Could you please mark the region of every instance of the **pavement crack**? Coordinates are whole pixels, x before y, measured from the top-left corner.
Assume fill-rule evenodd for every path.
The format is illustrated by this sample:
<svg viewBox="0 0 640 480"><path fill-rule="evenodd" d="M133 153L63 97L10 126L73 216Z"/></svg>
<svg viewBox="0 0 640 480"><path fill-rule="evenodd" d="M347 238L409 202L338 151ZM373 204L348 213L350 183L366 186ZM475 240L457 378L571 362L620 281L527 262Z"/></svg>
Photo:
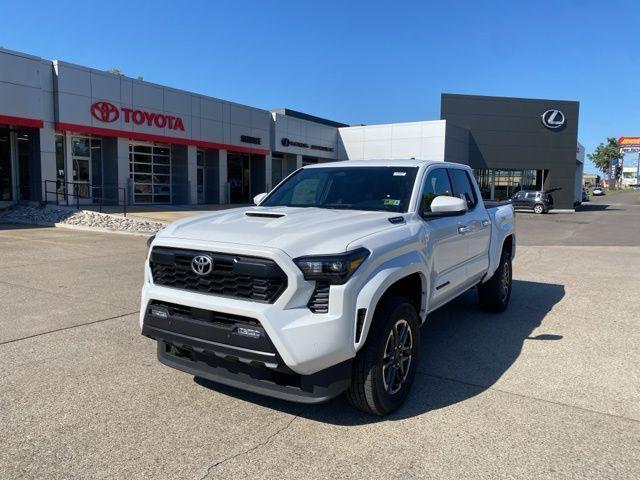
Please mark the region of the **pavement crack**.
<svg viewBox="0 0 640 480"><path fill-rule="evenodd" d="M0 342L0 346L17 342L24 340L33 338L49 334L73 329L81 327L95 324L107 321L122 318L134 314L138 314L140 311L134 311L115 316L75 325L73 325L56 329L27 336L15 339Z"/></svg>
<svg viewBox="0 0 640 480"><path fill-rule="evenodd" d="M203 480L208 477L213 469L225 463L234 459L248 454L266 445L273 439L288 429L293 423L299 417L302 412L298 414L294 415L292 419L279 429L275 432L270 435L264 440L249 448L236 454L232 455L221 460L208 467L206 473L198 480Z"/></svg>
<svg viewBox="0 0 640 480"><path fill-rule="evenodd" d="M421 371L416 371L416 374L465 385L484 390L490 390L531 400L552 404L582 411L606 416L618 419L626 420L640 425L640 420L624 416L601 411L548 399L522 394L501 389L492 387L491 385L485 385L461 380Z"/></svg>

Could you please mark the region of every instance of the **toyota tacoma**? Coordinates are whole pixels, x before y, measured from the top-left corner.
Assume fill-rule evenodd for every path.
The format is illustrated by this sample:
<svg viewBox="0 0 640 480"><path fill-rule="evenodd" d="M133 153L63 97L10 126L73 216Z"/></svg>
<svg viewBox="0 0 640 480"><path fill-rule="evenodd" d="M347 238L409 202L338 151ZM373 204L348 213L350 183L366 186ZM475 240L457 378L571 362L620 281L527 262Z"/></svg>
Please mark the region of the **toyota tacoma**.
<svg viewBox="0 0 640 480"><path fill-rule="evenodd" d="M469 289L477 288L480 306L495 313L507 309L512 289L512 260L515 254L515 218L512 204L507 203L485 204L469 167L455 163L411 160L366 160L309 165L294 172L269 193L255 196L255 206L208 213L175 221L150 239L141 304L140 323L143 335L156 340L158 360L168 366L217 383L283 399L309 403L322 402L344 393L352 405L371 414L384 415L396 410L407 397L417 369L421 347L420 328L432 312Z"/></svg>

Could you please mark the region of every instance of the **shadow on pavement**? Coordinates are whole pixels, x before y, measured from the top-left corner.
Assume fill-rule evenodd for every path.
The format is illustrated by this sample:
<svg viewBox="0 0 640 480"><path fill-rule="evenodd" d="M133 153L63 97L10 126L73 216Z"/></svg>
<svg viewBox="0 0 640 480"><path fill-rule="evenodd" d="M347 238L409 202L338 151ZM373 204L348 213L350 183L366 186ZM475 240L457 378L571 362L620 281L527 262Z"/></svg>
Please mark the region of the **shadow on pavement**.
<svg viewBox="0 0 640 480"><path fill-rule="evenodd" d="M531 336L549 312L565 295L564 285L514 280L511 304L504 314L489 314L482 311L478 305L475 289L468 291L448 305L433 313L422 330L422 352L417 375L410 395L403 407L393 414L382 419L356 411L340 398L318 405L304 405L287 402L233 389L199 378L194 379L198 384L224 394L269 408L321 422L342 425L356 425L408 418L452 405L477 395L489 388L506 372L519 356L525 341L557 341L563 339L562 335L546 332Z"/></svg>
<svg viewBox="0 0 640 480"><path fill-rule="evenodd" d="M592 203L583 203L575 208L576 212L583 212L610 211L617 211L622 209L616 208L610 208L611 206L610 204Z"/></svg>

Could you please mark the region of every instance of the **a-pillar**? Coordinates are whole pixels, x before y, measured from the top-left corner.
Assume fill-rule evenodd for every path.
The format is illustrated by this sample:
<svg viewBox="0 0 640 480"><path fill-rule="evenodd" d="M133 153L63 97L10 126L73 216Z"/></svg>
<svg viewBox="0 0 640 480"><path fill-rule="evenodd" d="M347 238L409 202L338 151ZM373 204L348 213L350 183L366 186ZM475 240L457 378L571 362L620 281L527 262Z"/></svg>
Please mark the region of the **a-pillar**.
<svg viewBox="0 0 640 480"><path fill-rule="evenodd" d="M218 159L219 163L218 167L219 175L219 204L225 204L229 203L228 198L228 187L227 182L228 180L227 175L228 171L227 166L227 150L219 150L219 154Z"/></svg>
<svg viewBox="0 0 640 480"><path fill-rule="evenodd" d="M193 205L198 204L197 185L197 147L190 144L187 148L187 172L188 182L190 190L189 195L189 203Z"/></svg>

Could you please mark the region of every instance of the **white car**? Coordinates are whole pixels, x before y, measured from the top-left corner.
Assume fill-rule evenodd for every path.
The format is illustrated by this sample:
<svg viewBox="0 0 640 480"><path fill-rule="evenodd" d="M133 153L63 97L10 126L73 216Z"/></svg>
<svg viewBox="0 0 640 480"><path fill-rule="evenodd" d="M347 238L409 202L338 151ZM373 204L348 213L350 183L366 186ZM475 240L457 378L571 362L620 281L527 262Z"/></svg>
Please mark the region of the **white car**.
<svg viewBox="0 0 640 480"><path fill-rule="evenodd" d="M605 195L605 192L603 188L599 187L595 187L592 192L592 195L596 196L600 196Z"/></svg>
<svg viewBox="0 0 640 480"><path fill-rule="evenodd" d="M469 289L477 286L480 304L490 311L503 312L510 301L515 240L513 207L508 203L485 206L470 168L459 164L411 160L373 160L317 164L297 170L269 193L256 196L256 206L208 213L172 223L151 240L142 292L140 323L143 334L157 341L158 358L163 364L215 382L287 400L312 403L328 400L344 392L353 405L364 411L383 416L401 406L414 379L421 347L420 327L432 312Z"/></svg>

